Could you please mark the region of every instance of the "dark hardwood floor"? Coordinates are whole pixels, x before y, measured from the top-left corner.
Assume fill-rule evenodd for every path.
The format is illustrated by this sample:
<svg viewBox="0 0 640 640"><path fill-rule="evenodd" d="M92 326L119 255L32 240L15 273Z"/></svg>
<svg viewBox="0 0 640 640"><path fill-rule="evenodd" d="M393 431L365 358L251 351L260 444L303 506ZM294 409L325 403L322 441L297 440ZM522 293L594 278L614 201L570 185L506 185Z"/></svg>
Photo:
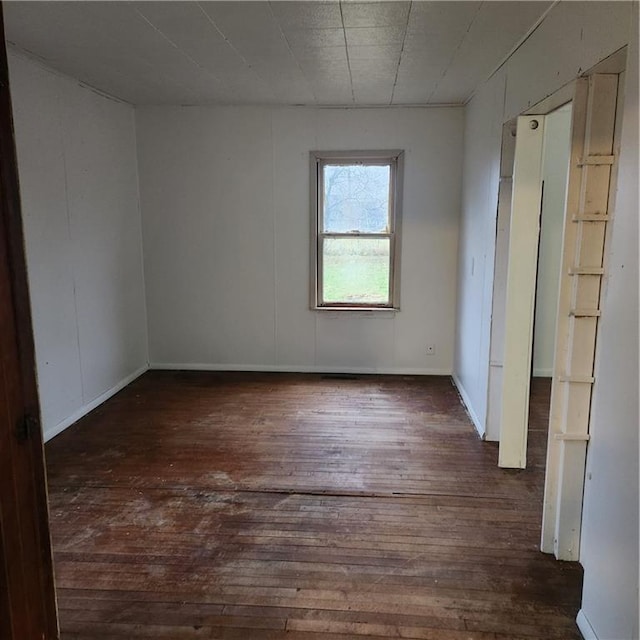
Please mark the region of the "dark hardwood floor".
<svg viewBox="0 0 640 640"><path fill-rule="evenodd" d="M479 441L449 378L367 376L342 380L318 375L150 372L47 445L50 506L62 639L198 638L275 639L422 638L439 640L580 639L574 620L579 606L582 572L577 564L560 563L538 552L549 392L549 381L535 381L531 406L530 465L524 472L497 469L497 445Z"/></svg>

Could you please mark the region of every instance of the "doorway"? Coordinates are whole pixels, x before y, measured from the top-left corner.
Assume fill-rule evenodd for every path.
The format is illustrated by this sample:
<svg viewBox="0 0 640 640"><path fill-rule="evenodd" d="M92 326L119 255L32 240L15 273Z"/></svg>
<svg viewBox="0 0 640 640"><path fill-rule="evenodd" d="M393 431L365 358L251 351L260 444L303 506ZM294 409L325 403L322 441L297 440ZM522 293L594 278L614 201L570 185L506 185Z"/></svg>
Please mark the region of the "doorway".
<svg viewBox="0 0 640 640"><path fill-rule="evenodd" d="M584 477L597 331L609 212L612 206L616 151L620 119L616 109L620 71L616 55L573 83L572 108L557 108L567 103L567 88L504 128L503 155L504 164L500 187L494 297L489 394L488 433L500 442L499 467L526 468L530 379L551 372L550 412L541 549L565 560L578 560ZM560 258L552 256L561 229ZM567 163L567 122L571 121L571 136ZM560 225L552 214L545 217L546 211L562 211ZM497 288L502 280L504 293L502 299Z"/></svg>

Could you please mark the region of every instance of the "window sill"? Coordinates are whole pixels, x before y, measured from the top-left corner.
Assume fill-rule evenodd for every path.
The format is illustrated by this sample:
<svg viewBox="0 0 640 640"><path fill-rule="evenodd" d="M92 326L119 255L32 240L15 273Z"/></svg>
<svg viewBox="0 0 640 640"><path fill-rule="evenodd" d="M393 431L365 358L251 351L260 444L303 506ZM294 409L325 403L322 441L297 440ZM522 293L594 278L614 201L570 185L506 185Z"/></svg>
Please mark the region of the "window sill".
<svg viewBox="0 0 640 640"><path fill-rule="evenodd" d="M385 307L329 307L325 306L319 307L311 307L311 311L316 311L325 314L336 314L331 317L338 317L342 315L358 315L370 317L382 316L387 317L392 317L401 310L399 308Z"/></svg>

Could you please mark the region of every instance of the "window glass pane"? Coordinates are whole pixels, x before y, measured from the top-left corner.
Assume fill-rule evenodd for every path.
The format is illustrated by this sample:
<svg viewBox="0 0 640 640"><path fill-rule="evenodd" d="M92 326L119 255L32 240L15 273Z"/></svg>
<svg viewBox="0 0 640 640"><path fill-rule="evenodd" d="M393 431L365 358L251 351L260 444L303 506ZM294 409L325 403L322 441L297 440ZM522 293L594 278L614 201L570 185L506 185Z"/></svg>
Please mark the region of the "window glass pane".
<svg viewBox="0 0 640 640"><path fill-rule="evenodd" d="M355 231L365 233L385 233L389 228L389 198L390 166L370 165L324 165L324 198L323 231L329 233L345 233Z"/></svg>
<svg viewBox="0 0 640 640"><path fill-rule="evenodd" d="M389 238L324 238L323 244L322 303L377 304L389 304L390 242Z"/></svg>

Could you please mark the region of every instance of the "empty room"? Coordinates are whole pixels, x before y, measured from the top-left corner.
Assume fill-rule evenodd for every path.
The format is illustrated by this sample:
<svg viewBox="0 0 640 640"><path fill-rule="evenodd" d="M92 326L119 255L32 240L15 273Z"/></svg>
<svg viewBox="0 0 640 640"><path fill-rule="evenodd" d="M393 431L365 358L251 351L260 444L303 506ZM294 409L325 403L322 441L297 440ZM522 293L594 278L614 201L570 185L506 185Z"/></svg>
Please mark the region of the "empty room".
<svg viewBox="0 0 640 640"><path fill-rule="evenodd" d="M638 413L638 2L560 1L130 1L2 2L3 45L0 49L0 335L3 389L0 417L0 640L234 639L631 640L639 639Z"/></svg>

